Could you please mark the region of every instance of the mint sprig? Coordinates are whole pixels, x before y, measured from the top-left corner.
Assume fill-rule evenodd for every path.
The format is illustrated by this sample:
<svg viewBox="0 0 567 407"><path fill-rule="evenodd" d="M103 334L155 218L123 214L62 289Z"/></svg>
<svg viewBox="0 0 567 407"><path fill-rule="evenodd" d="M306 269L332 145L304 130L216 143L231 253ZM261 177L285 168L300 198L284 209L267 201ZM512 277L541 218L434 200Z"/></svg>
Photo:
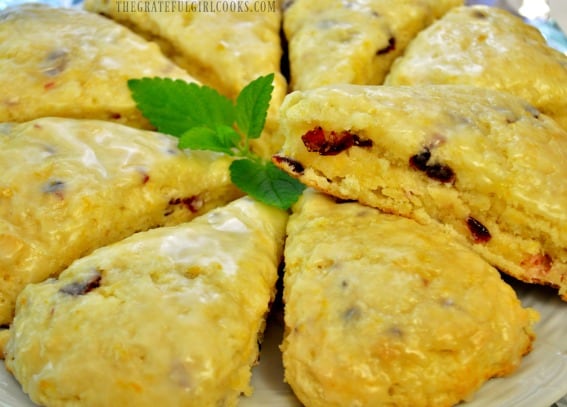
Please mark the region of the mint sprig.
<svg viewBox="0 0 567 407"><path fill-rule="evenodd" d="M208 127L220 125L232 126L235 119L235 113L232 101L220 94L215 89L179 80L174 80L167 78L143 78L128 80L128 86L133 98L143 115L161 132L178 137L191 128L199 126Z"/></svg>
<svg viewBox="0 0 567 407"><path fill-rule="evenodd" d="M287 209L295 203L305 188L305 186L295 179L286 174L271 162L262 162L252 159L241 159L233 162L230 167L231 181L245 192L247 188L248 194L267 204L284 209Z"/></svg>
<svg viewBox="0 0 567 407"><path fill-rule="evenodd" d="M258 78L251 82L245 87L241 91L236 100L236 122L239 129L250 139L254 139L259 138L265 124L270 100L273 89L273 84L274 74Z"/></svg>
<svg viewBox="0 0 567 407"><path fill-rule="evenodd" d="M243 88L237 98L235 103L212 88L182 81L164 78L145 78L128 80L128 86L133 98L141 112L159 131L179 138L179 147L200 150L210 150L230 155L236 158L230 165L231 181L244 192L256 199L267 204L287 210L298 199L305 187L297 180L278 168L271 162L263 159L250 150L249 141L260 137L265 124L273 87L274 73L256 79Z"/></svg>

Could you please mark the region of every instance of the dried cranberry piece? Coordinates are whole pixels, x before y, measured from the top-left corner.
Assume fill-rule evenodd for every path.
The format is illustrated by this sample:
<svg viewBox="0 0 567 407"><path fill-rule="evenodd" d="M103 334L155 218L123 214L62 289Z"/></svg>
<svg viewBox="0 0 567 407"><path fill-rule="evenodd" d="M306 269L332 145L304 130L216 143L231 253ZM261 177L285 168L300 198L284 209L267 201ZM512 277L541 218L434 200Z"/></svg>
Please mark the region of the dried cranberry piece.
<svg viewBox="0 0 567 407"><path fill-rule="evenodd" d="M357 134L353 135L353 142L355 146L362 147L372 147L373 143L373 141L369 139L361 139Z"/></svg>
<svg viewBox="0 0 567 407"><path fill-rule="evenodd" d="M192 197L184 198L180 201L184 206L192 212L194 213L198 212L199 209L201 209L204 203L202 199L198 196L190 196Z"/></svg>
<svg viewBox="0 0 567 407"><path fill-rule="evenodd" d="M89 279L83 281L75 282L66 285L61 287L59 291L66 294L75 296L82 295L86 294L100 286L100 282L102 278L101 274L99 272L95 272Z"/></svg>
<svg viewBox="0 0 567 407"><path fill-rule="evenodd" d="M283 156L277 156L277 155L272 157L272 161L273 160L275 164L284 165L290 169L293 173L298 174L298 175L303 174L304 170L304 166L299 162L290 158Z"/></svg>
<svg viewBox="0 0 567 407"><path fill-rule="evenodd" d="M334 201L335 203L340 204L344 204L358 202L356 199L347 199L336 197L331 197Z"/></svg>
<svg viewBox="0 0 567 407"><path fill-rule="evenodd" d="M427 167L426 171L426 175L430 178L435 179L441 182L446 183L450 183L454 180L455 176L454 171L449 167L445 165L438 164L434 164Z"/></svg>
<svg viewBox="0 0 567 407"><path fill-rule="evenodd" d="M390 52L395 50L396 48L396 40L394 37L390 37L388 41L388 45L387 46L383 48L378 50L376 53L376 55L382 55Z"/></svg>
<svg viewBox="0 0 567 407"><path fill-rule="evenodd" d="M472 233L474 241L477 243L483 243L487 242L491 239L491 235L488 229L480 222L474 218L469 216L466 221L470 232Z"/></svg>
<svg viewBox="0 0 567 407"><path fill-rule="evenodd" d="M178 198L171 198L168 203L170 206L177 205L183 205L189 210L194 213L198 211L202 207L204 203L202 199L198 196L190 196L192 197Z"/></svg>
<svg viewBox="0 0 567 407"><path fill-rule="evenodd" d="M411 167L424 172L427 168L427 164L431 157L431 153L429 149L425 148L424 150L417 154L411 157L410 158L409 162Z"/></svg>
<svg viewBox="0 0 567 407"><path fill-rule="evenodd" d="M428 177L444 183L450 183L454 181L455 177L455 173L449 166L437 163L430 164L429 162L431 158L431 152L428 148L424 148L421 152L409 158L409 163L410 167L416 169L425 173Z"/></svg>
<svg viewBox="0 0 567 407"><path fill-rule="evenodd" d="M150 175L145 171L144 170L140 170L138 171L141 177L141 181L143 185L144 184L148 183L150 179Z"/></svg>
<svg viewBox="0 0 567 407"><path fill-rule="evenodd" d="M544 275L548 273L551 269L553 264L553 260L548 254L544 253L545 254L536 254L525 259L521 261L521 266L528 269L535 274Z"/></svg>
<svg viewBox="0 0 567 407"><path fill-rule="evenodd" d="M353 146L368 147L372 146L372 140L365 139L361 139L358 135L354 134L347 130L339 132L332 131L326 134L324 130L319 126L307 132L302 136L302 140L308 151L312 152L316 152L322 155L335 155Z"/></svg>
<svg viewBox="0 0 567 407"><path fill-rule="evenodd" d="M319 126L307 132L302 136L302 140L308 151L313 152L318 152L326 145L326 141L324 132L322 128Z"/></svg>

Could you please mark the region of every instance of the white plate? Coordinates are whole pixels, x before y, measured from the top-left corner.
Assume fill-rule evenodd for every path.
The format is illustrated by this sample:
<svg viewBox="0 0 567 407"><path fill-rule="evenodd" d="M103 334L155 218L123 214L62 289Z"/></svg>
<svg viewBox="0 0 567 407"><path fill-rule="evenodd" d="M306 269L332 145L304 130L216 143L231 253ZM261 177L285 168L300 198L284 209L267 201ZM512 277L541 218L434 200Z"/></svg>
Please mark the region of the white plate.
<svg viewBox="0 0 567 407"><path fill-rule="evenodd" d="M540 313L541 319L535 327L537 337L532 352L524 358L519 370L507 377L489 380L468 403L463 403L459 407L548 407L567 393L567 303L560 301L554 292L545 288L526 285L514 282L513 285L525 306L533 307ZM254 395L249 398L242 398L241 407L296 407L301 406L288 387L283 381L283 370L278 346L282 335L281 316L271 317L263 346L259 365L255 368L253 376ZM11 375L6 372L2 364L0 370L0 407L30 407L34 406Z"/></svg>
<svg viewBox="0 0 567 407"><path fill-rule="evenodd" d="M567 394L567 304L559 300L553 291L543 288L513 283L524 305L532 307L539 311L541 318L535 329L537 336L532 352L524 358L521 367L513 374L504 378L492 379L481 388L468 403L463 403L458 407L548 407ZM297 407L301 406L287 385L283 381L283 369L278 348L282 333L282 328L278 318L273 318L266 333L259 366L255 368L252 380L255 391L253 397L241 399L240 407ZM0 407L31 407L35 406L22 391L19 385L4 368L4 364L0 361ZM550 0L553 18L557 20L564 30L567 30L567 2L563 0ZM0 9L7 4L22 0L0 0ZM67 0L56 0L58 5ZM74 5L78 0L69 0ZM37 0L47 2L51 0Z"/></svg>

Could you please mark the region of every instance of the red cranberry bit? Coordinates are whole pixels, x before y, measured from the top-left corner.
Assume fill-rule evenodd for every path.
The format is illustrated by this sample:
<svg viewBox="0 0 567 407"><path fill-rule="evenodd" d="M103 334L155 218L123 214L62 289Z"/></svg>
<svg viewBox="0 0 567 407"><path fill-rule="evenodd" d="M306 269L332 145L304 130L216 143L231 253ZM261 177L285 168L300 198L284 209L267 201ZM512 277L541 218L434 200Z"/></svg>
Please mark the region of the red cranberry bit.
<svg viewBox="0 0 567 407"><path fill-rule="evenodd" d="M198 196L190 196L192 197L180 198L172 198L168 201L170 206L177 205L182 205L192 212L194 213L198 211L204 204L203 199ZM173 212L168 212L170 213L166 213L166 216L172 213Z"/></svg>
<svg viewBox="0 0 567 407"><path fill-rule="evenodd" d="M315 152L319 151L322 147L326 145L326 141L324 132L322 128L319 126L307 132L302 136L302 140L308 151Z"/></svg>
<svg viewBox="0 0 567 407"><path fill-rule="evenodd" d="M376 55L381 55L386 54L396 49L396 40L394 37L390 37L388 41L388 45L387 46L383 48L378 50L376 53Z"/></svg>
<svg viewBox="0 0 567 407"><path fill-rule="evenodd" d="M143 170L139 170L139 171L141 178L142 184L145 184L149 182L150 178L149 174Z"/></svg>
<svg viewBox="0 0 567 407"><path fill-rule="evenodd" d="M277 156L277 155L272 157L274 164L279 165L284 165L294 173L299 175L304 173L304 166L299 162L290 158L282 156Z"/></svg>
<svg viewBox="0 0 567 407"><path fill-rule="evenodd" d="M202 199L198 196L191 196L193 197L183 198L181 201L182 204L193 213L195 213L200 209L201 209L204 203Z"/></svg>
<svg viewBox="0 0 567 407"><path fill-rule="evenodd" d="M533 272L540 275L544 275L548 273L551 269L553 262L551 258L548 254L538 254L530 257L526 259L521 262L521 266L528 269Z"/></svg>
<svg viewBox="0 0 567 407"><path fill-rule="evenodd" d="M409 162L411 167L420 171L421 171L425 172L427 168L427 164L431 157L430 149L426 148L423 151L411 157L410 158Z"/></svg>
<svg viewBox="0 0 567 407"><path fill-rule="evenodd" d="M453 171L450 167L444 165L438 164L434 164L430 166L429 165L426 171L426 175L430 178L435 179L443 183L451 183L455 180L455 175Z"/></svg>
<svg viewBox="0 0 567 407"><path fill-rule="evenodd" d="M362 139L357 135L346 130L339 133L332 131L327 133L319 126L307 132L302 136L302 140L308 151L312 152L316 152L322 155L335 155L353 146L368 147L372 146L372 141Z"/></svg>
<svg viewBox="0 0 567 407"><path fill-rule="evenodd" d="M372 140L368 139L361 139L357 134L353 135L353 142L355 146L362 147L372 147L373 143Z"/></svg>
<svg viewBox="0 0 567 407"><path fill-rule="evenodd" d="M491 239L491 235L488 229L480 222L474 218L469 216L467 219L467 225L469 229L473 236L475 243L486 243Z"/></svg>
<svg viewBox="0 0 567 407"><path fill-rule="evenodd" d="M425 148L424 150L414 156L410 157L409 162L410 167L425 173L428 177L444 183L452 183L455 178L455 172L448 166L437 163L429 163L431 156L430 148Z"/></svg>
<svg viewBox="0 0 567 407"><path fill-rule="evenodd" d="M71 295L73 296L84 295L95 289L99 287L102 277L100 273L96 272L88 279L84 281L70 283L62 287L59 291L65 294Z"/></svg>
<svg viewBox="0 0 567 407"><path fill-rule="evenodd" d="M358 202L357 200L353 199L348 199L337 197L329 197L334 200L335 203L340 204L346 204L351 203ZM362 212L357 216L363 216L364 213Z"/></svg>

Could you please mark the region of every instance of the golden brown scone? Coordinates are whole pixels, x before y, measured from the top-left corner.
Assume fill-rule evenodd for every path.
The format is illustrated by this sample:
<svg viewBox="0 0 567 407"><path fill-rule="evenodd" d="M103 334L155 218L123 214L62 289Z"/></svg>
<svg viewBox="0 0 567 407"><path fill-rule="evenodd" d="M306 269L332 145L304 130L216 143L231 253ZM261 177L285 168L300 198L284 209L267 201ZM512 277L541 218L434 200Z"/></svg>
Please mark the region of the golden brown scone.
<svg viewBox="0 0 567 407"><path fill-rule="evenodd" d="M0 325L11 322L16 296L26 284L41 281L60 272L74 260L101 246L114 242L139 231L162 225L178 224L234 199L242 194L230 181L229 169L230 159L214 153L179 151L176 138L109 122L54 118L45 118L21 124L0 126L0 255Z"/></svg>
<svg viewBox="0 0 567 407"><path fill-rule="evenodd" d="M286 330L282 347L285 378L306 407L378 406L447 407L474 396L474 392L489 378L509 374L519 366L522 356L529 352L534 338L532 327L538 316L534 310L523 308L513 289L502 280L499 273L474 252L459 243L438 224L422 225L410 219L387 214L355 202L337 203L330 197L308 191L296 206L288 224L285 252L284 294Z"/></svg>
<svg viewBox="0 0 567 407"><path fill-rule="evenodd" d="M164 56L157 45L150 43L119 24L91 13L76 9L56 8L38 4L25 4L0 11L0 111L0 122L23 122L42 117L51 116L108 120L141 128L152 128L136 107L127 85L127 79L148 76L179 78L191 82L196 82L192 77Z"/></svg>
<svg viewBox="0 0 567 407"><path fill-rule="evenodd" d="M251 394L251 369L258 359L258 348L270 303L273 298L283 246L287 213L245 197L182 225L161 228L139 233L115 244L102 248L75 262L56 279L27 286L20 296L6 351L6 365L35 403L47 406L196 406L236 406L241 394Z"/></svg>
<svg viewBox="0 0 567 407"><path fill-rule="evenodd" d="M295 90L312 88L336 83L381 84L395 58L402 54L405 48L415 35L452 8L463 4L463 0L398 0L394 2L386 0L296 0L287 2L284 11L284 31L288 41L291 81L291 88Z"/></svg>
<svg viewBox="0 0 567 407"><path fill-rule="evenodd" d="M548 46L545 39L537 29L527 24L520 18L500 9L486 6L454 8L442 18L421 32L408 46L403 56L394 63L385 83L391 85L446 84L466 84L496 89L512 93L525 99L545 114L555 119L567 131L567 56Z"/></svg>
<svg viewBox="0 0 567 407"><path fill-rule="evenodd" d="M86 0L84 6L88 10L106 15L119 22L128 26L143 36L159 44L167 55L201 82L216 89L221 93L234 99L245 85L260 76L275 73L274 88L264 134L259 140L254 140L252 144L255 151L264 157L268 157L280 148L283 140L274 138L273 132L277 124L277 113L282 100L287 91L287 83L280 71L282 48L280 42L280 34L281 14L279 1L213 2L206 0L170 3L176 5L183 4L182 8L165 12L158 12L148 9L139 8L125 10L124 7L134 3L117 0Z"/></svg>
<svg viewBox="0 0 567 407"><path fill-rule="evenodd" d="M344 85L292 93L285 99L281 112L281 130L287 139L281 155L274 158L275 162L308 185L344 199L355 199L388 212L414 218L422 223L441 222L493 265L521 280L556 287L562 299L567 300L567 151L567 132L554 121L523 100L503 92L465 85L375 86Z"/></svg>

